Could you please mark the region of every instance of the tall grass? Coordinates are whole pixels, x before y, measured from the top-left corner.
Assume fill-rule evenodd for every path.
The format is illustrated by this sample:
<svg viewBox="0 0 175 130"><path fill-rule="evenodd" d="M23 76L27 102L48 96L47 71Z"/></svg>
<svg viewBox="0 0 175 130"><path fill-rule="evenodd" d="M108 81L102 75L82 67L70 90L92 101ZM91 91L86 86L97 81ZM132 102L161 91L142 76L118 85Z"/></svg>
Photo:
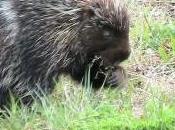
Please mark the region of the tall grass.
<svg viewBox="0 0 175 130"><path fill-rule="evenodd" d="M134 130L146 130L175 129L175 108L174 104L169 104L160 91L159 96L155 93L160 90L150 89L150 94L153 94L146 103L144 109L144 115L140 118L135 117L132 111L132 107L131 96L135 89L128 89L118 91L118 89L102 89L99 91L95 91L90 88L83 88L79 86L72 86L72 82L67 81L66 82L64 78L56 87L56 96L54 92L52 95L45 97L41 97L41 103L37 103L37 100L31 108L19 107L17 104L13 103L11 108L8 112L8 116L5 115L5 118L0 118L0 129L3 130L125 130L129 129Z"/></svg>

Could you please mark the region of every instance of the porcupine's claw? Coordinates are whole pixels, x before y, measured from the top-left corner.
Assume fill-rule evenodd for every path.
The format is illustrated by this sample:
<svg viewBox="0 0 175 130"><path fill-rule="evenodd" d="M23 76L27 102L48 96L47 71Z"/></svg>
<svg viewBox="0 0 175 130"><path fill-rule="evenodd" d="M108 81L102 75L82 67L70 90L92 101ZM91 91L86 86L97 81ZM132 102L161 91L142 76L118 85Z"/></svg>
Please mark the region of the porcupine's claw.
<svg viewBox="0 0 175 130"><path fill-rule="evenodd" d="M106 85L108 85L112 87L118 86L122 84L124 81L126 76L125 75L124 69L120 67L118 67L114 70L111 70L111 72L108 77L106 81Z"/></svg>
<svg viewBox="0 0 175 130"><path fill-rule="evenodd" d="M115 73L117 72L114 72L110 75L112 76L109 76L108 80L107 78L107 83L106 84L110 86L115 86L119 85L119 76Z"/></svg>

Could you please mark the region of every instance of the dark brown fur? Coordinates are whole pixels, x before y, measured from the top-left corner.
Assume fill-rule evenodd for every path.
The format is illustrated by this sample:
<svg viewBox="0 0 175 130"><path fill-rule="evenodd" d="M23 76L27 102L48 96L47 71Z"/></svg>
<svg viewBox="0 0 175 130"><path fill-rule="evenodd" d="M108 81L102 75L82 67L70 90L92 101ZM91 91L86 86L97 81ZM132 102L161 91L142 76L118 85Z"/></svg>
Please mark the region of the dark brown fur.
<svg viewBox="0 0 175 130"><path fill-rule="evenodd" d="M119 63L128 58L130 52L129 45L129 22L126 8L121 1L117 0L39 0L1 0L0 3L0 78L0 106L5 105L9 95L9 91L21 99L24 104L28 104L32 100L31 96L36 97L36 92L40 94L40 90L47 93L52 91L54 85L53 83L53 79L57 79L59 75L64 73L69 74L77 81L82 81L82 80L89 65L91 65L91 80L95 87L100 87L104 81L106 85L116 86L124 79L124 72L123 68L119 67ZM28 93L30 96L26 96Z"/></svg>

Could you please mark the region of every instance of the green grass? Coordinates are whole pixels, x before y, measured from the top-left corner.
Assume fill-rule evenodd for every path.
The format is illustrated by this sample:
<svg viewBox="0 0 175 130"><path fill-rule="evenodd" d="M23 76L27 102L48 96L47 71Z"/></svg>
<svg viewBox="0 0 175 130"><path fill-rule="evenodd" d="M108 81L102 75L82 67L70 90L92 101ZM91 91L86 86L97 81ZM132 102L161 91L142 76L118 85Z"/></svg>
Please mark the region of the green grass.
<svg viewBox="0 0 175 130"><path fill-rule="evenodd" d="M131 30L132 39L142 47L142 49L146 49L151 48L160 55L161 59L166 62L170 60L171 58L175 56L175 24L174 19L169 19L171 18L164 16L167 14L163 14L166 12L162 12L161 16L158 16L161 18L155 18L151 13L153 9L153 7L152 6L144 7L142 6L141 16L138 16L134 22L134 26Z"/></svg>
<svg viewBox="0 0 175 130"><path fill-rule="evenodd" d="M144 32L142 36L143 38L143 43L142 41L143 47L144 48L151 48L155 50L160 56L162 60L167 61L171 59L171 57L175 56L175 23L165 23L165 21L163 22L152 21L152 19L145 19L146 23L145 21L144 28Z"/></svg>
<svg viewBox="0 0 175 130"><path fill-rule="evenodd" d="M116 89L112 90L110 89L106 90L102 90L96 94L88 89L69 87L65 88L59 84L57 86L57 93L60 88L65 90L61 90L58 97L53 98L53 95L46 98L42 98L42 104L34 104L31 109L23 108L18 107L15 103L12 106L11 110L9 111L10 117L8 116L4 119L0 119L0 129L3 130L162 130L171 130L175 129L175 106L170 105L164 97L160 93L159 97L154 97L150 98L148 102L146 102L144 111L144 115L140 118L136 118L133 114L132 109L132 104L130 98L133 91L132 89L125 91L119 91ZM153 90L151 94L157 91Z"/></svg>
<svg viewBox="0 0 175 130"><path fill-rule="evenodd" d="M141 74L134 75L129 75L128 88L120 90L118 89L102 89L95 91L91 88L88 79L86 83L86 88L73 82L69 78L61 77L60 81L58 82L54 91L51 95L41 97L41 103L35 102L31 108L20 107L13 101L11 109L7 113L3 113L3 117L0 117L0 130L175 130L175 96L169 92L175 91L170 89L170 84L166 83L164 84L160 82L153 82L148 78ZM150 66L153 66L149 63L147 63L146 57L150 54L146 54L147 50L150 49L160 58L161 65L165 65L172 62L175 56L175 20L162 12L161 16L159 18L155 18L151 13L154 7L147 5L147 6L135 4L134 1L130 1L130 8L136 12L136 16L131 17L132 24L130 36L131 36L131 44L133 52L129 60L124 64L128 68L133 65L137 64L141 65L146 63ZM137 105L141 105L142 112L140 116L135 115L133 108ZM166 79L171 79L167 74ZM139 98L134 98L136 94Z"/></svg>

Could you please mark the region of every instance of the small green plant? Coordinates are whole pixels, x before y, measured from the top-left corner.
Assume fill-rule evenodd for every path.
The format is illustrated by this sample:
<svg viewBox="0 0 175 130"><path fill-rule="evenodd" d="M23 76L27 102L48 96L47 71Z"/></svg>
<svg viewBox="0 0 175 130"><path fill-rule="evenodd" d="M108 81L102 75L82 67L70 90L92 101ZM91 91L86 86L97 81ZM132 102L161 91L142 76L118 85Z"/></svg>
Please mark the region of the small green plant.
<svg viewBox="0 0 175 130"><path fill-rule="evenodd" d="M175 56L175 24L173 20L163 20L155 19L150 13L151 8L149 7L145 7L142 16L138 17L141 18L135 22L132 29L131 27L131 33L133 40L135 40L136 45L139 46L141 45L142 49L145 50L149 48L153 49L159 55L162 60L166 62L170 60L171 58Z"/></svg>

